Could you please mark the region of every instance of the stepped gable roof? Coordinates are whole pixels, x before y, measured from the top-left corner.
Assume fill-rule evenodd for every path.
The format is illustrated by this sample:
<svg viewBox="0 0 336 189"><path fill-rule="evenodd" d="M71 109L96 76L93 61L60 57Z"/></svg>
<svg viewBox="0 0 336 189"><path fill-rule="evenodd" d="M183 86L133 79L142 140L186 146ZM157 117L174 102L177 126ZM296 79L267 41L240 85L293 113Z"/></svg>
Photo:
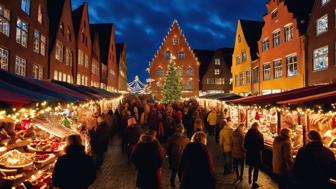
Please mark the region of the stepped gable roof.
<svg viewBox="0 0 336 189"><path fill-rule="evenodd" d="M264 24L264 22L248 20L240 20L241 26L246 40L250 48L252 60L254 60L258 58L258 42L260 39L262 32L262 28Z"/></svg>

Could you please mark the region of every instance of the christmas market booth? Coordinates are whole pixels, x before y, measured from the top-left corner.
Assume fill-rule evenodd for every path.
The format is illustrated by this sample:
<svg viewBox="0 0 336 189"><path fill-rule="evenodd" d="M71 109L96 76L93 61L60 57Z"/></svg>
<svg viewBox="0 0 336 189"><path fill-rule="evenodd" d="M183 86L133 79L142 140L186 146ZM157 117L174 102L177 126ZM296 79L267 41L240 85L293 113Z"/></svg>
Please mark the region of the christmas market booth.
<svg viewBox="0 0 336 189"><path fill-rule="evenodd" d="M249 129L254 122L258 122L260 131L263 133L265 144L264 162L268 165L271 165L272 155L272 146L274 138L277 136L282 128L289 128L292 132L292 148L294 157L300 147L307 143L306 134L311 130L315 130L319 132L323 138L325 146L331 149L336 155L336 109L335 105L336 101L336 84L331 84L329 85L324 85L307 87L280 93L261 96L252 96L229 101L228 104L230 111L231 120L237 120L239 121L234 123L240 123L245 125Z"/></svg>
<svg viewBox="0 0 336 189"><path fill-rule="evenodd" d="M0 188L20 189L31 188L49 188L51 184L51 177L55 161L61 155L66 144L65 139L68 135L76 134L80 135L84 143L86 152L90 152L90 140L87 131L97 123L97 116L101 113L113 108L116 108L122 99L121 95L94 88L69 84L61 82L44 80L44 81L21 77L4 71L0 71L0 180Z"/></svg>

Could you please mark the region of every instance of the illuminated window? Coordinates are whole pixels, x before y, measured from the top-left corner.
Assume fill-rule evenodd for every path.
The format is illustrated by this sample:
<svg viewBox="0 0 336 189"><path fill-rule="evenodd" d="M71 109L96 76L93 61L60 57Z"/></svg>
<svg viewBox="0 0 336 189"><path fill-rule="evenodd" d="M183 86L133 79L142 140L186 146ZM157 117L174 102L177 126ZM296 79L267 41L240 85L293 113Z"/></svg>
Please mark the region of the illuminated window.
<svg viewBox="0 0 336 189"><path fill-rule="evenodd" d="M253 83L255 83L259 82L259 67L255 67L254 69L253 67Z"/></svg>
<svg viewBox="0 0 336 189"><path fill-rule="evenodd" d="M169 60L171 56L171 55L170 51L166 51L165 54L166 59Z"/></svg>
<svg viewBox="0 0 336 189"><path fill-rule="evenodd" d="M23 11L28 15L30 15L30 2L31 4L30 0L21 0L21 10Z"/></svg>
<svg viewBox="0 0 336 189"><path fill-rule="evenodd" d="M247 59L247 55L245 50L243 53L242 51L242 62L245 62Z"/></svg>
<svg viewBox="0 0 336 189"><path fill-rule="evenodd" d="M298 73L297 57L296 55L295 55L291 55L286 58L287 70L287 77L289 77L296 76Z"/></svg>
<svg viewBox="0 0 336 189"><path fill-rule="evenodd" d="M173 40L173 45L178 45L179 43L179 39L176 37L174 37Z"/></svg>
<svg viewBox="0 0 336 189"><path fill-rule="evenodd" d="M220 65L221 63L220 59L218 58L216 58L215 61L215 65Z"/></svg>
<svg viewBox="0 0 336 189"><path fill-rule="evenodd" d="M63 62L63 43L62 43L59 41L57 41L56 44L56 50L55 57L58 61Z"/></svg>
<svg viewBox="0 0 336 189"><path fill-rule="evenodd" d="M269 39L264 39L264 41L262 43L262 51L265 51L269 49L270 48L270 44Z"/></svg>
<svg viewBox="0 0 336 189"><path fill-rule="evenodd" d="M185 86L185 90L188 91L192 91L193 89L193 80L188 80L187 82L186 80Z"/></svg>
<svg viewBox="0 0 336 189"><path fill-rule="evenodd" d="M317 35L319 35L328 31L328 15L324 15L323 17L319 18L316 22L316 31Z"/></svg>
<svg viewBox="0 0 336 189"><path fill-rule="evenodd" d="M187 76L191 77L192 75L193 77L193 69L191 67L187 68L187 72L186 70Z"/></svg>
<svg viewBox="0 0 336 189"><path fill-rule="evenodd" d="M37 19L40 24L42 24L43 20L43 18L42 7L40 3L38 6L38 15Z"/></svg>
<svg viewBox="0 0 336 189"><path fill-rule="evenodd" d="M251 72L250 71L246 71L246 84L250 84L251 82Z"/></svg>
<svg viewBox="0 0 336 189"><path fill-rule="evenodd" d="M162 77L164 75L164 71L160 66L158 69L157 67L156 74L158 77Z"/></svg>
<svg viewBox="0 0 336 189"><path fill-rule="evenodd" d="M263 67L263 80L265 81L270 80L271 73L271 69L270 64L264 64Z"/></svg>
<svg viewBox="0 0 336 189"><path fill-rule="evenodd" d="M185 58L185 53L182 51L180 51L178 55L179 55L179 60L184 60Z"/></svg>
<svg viewBox="0 0 336 189"><path fill-rule="evenodd" d="M313 70L316 71L320 71L326 69L327 69L328 65L328 46L327 46L314 50L313 54L314 58L313 65Z"/></svg>
<svg viewBox="0 0 336 189"><path fill-rule="evenodd" d="M0 6L0 33L2 33L8 37L9 37L10 31L10 10L5 8L1 5Z"/></svg>
<svg viewBox="0 0 336 189"><path fill-rule="evenodd" d="M293 25L291 24L285 27L285 41L287 42L293 39Z"/></svg>
<svg viewBox="0 0 336 189"><path fill-rule="evenodd" d="M273 32L273 47L276 47L280 45L281 41L280 30L276 30L278 31Z"/></svg>
<svg viewBox="0 0 336 189"><path fill-rule="evenodd" d="M241 59L240 55L237 55L236 58L236 63L237 65L241 63Z"/></svg>
<svg viewBox="0 0 336 189"><path fill-rule="evenodd" d="M28 24L20 19L20 18L17 19L16 30L16 42L20 44L24 47L27 47L28 37Z"/></svg>
<svg viewBox="0 0 336 189"><path fill-rule="evenodd" d="M56 70L54 70L54 80L58 80L58 71Z"/></svg>
<svg viewBox="0 0 336 189"><path fill-rule="evenodd" d="M329 2L331 1L329 0L321 0L321 4L322 6L328 3Z"/></svg>
<svg viewBox="0 0 336 189"><path fill-rule="evenodd" d="M277 79L282 78L282 63L280 59L279 60L275 60L273 63L274 73L274 79Z"/></svg>
<svg viewBox="0 0 336 189"><path fill-rule="evenodd" d="M22 76L26 76L26 59L24 59L18 56L16 56L15 67L15 73Z"/></svg>
<svg viewBox="0 0 336 189"><path fill-rule="evenodd" d="M3 71L4 70L8 71L8 61L9 55L8 50L4 49L0 47L0 63L1 67L0 67Z"/></svg>
<svg viewBox="0 0 336 189"><path fill-rule="evenodd" d="M220 69L215 69L214 71L214 75L220 75Z"/></svg>

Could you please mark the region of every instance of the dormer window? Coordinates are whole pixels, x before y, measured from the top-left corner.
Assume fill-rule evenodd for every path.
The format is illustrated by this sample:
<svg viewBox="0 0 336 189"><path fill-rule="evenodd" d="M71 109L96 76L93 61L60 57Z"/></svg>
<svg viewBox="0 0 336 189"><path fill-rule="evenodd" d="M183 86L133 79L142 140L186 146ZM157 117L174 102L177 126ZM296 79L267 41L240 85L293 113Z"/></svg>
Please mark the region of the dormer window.
<svg viewBox="0 0 336 189"><path fill-rule="evenodd" d="M276 18L278 15L278 10L276 9L272 11L271 16L272 19Z"/></svg>
<svg viewBox="0 0 336 189"><path fill-rule="evenodd" d="M176 37L174 37L173 40L173 45L178 45L179 43L179 39Z"/></svg>

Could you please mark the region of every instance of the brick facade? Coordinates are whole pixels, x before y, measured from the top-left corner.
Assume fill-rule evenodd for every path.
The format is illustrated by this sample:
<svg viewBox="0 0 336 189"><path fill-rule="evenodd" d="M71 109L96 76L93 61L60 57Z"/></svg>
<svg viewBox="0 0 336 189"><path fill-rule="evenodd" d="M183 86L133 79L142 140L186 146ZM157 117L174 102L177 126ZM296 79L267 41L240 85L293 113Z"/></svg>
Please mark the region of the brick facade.
<svg viewBox="0 0 336 189"><path fill-rule="evenodd" d="M16 74L31 77L38 79L48 79L48 57L49 27L48 29L49 21L47 11L47 4L45 0L26 1L28 2L28 4L22 3L21 0L0 0L0 9L2 9L1 19L3 24L0 30L0 44L1 64L0 68Z"/></svg>
<svg viewBox="0 0 336 189"><path fill-rule="evenodd" d="M118 89L121 91L126 91L128 90L127 75L127 66L126 47L126 43L117 43L116 46L116 52L118 67L119 65L118 72L119 70L118 77Z"/></svg>
<svg viewBox="0 0 336 189"><path fill-rule="evenodd" d="M187 41L183 33L176 20L175 20L169 30L168 34L164 39L160 47L150 64L149 68L149 72L151 81L149 85L151 93L157 98L160 99L162 98L162 89L164 81L165 75L167 73L168 65L170 60L170 56L176 56L176 65L181 69L182 73L183 88L182 93L182 97L193 97L198 96L199 88L199 63L193 51L189 46Z"/></svg>

